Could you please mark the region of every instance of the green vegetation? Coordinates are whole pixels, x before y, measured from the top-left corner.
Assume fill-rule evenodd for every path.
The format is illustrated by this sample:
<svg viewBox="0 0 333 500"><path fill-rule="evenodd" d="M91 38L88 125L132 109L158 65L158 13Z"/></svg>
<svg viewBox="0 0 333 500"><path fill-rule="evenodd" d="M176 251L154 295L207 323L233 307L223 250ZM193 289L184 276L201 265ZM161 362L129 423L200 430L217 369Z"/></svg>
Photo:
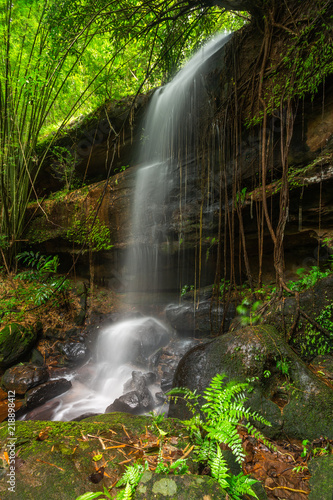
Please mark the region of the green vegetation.
<svg viewBox="0 0 333 500"><path fill-rule="evenodd" d="M322 272L318 266L313 266L308 271L303 268L298 268L297 273L300 277L300 279L296 281L290 281L286 284L290 290L300 292L308 289L314 286L319 280L324 278L328 276L332 273L332 269L328 269Z"/></svg>
<svg viewBox="0 0 333 500"><path fill-rule="evenodd" d="M299 342L302 355L308 358L312 358L321 355L330 354L333 350L333 304L326 305L315 319L317 323L327 331L331 335L331 339L318 330L312 325L308 323L306 325L300 341Z"/></svg>
<svg viewBox="0 0 333 500"><path fill-rule="evenodd" d="M18 272L13 278L10 283L11 287L8 290L8 283L0 276L0 284L1 296L0 303L1 315L0 322L6 323L9 319L17 321L23 320L28 310L44 304L52 298L53 304L61 304L68 306L68 301L69 281L62 276L56 274L58 269L59 259L58 255L45 257L38 252L27 251L17 255L17 261L23 263L28 269Z"/></svg>
<svg viewBox="0 0 333 500"><path fill-rule="evenodd" d="M303 19L299 19L293 26L292 30L286 29L284 33L286 37L284 41L286 50L282 59L275 67L272 62L266 84L265 101L265 109L246 120L246 125L250 127L262 122L263 117L265 113L271 114L276 109L280 108L281 102L285 103L289 99L299 99L308 94L314 96L327 77L333 73L332 22L332 12L330 3L319 1L311 3L308 22L305 23Z"/></svg>
<svg viewBox="0 0 333 500"><path fill-rule="evenodd" d="M247 297L245 298L240 305L236 307L237 312L241 317L241 325L253 325L257 324L260 320L261 316L259 310L262 304L260 301L255 301L252 305Z"/></svg>
<svg viewBox="0 0 333 500"><path fill-rule="evenodd" d="M169 391L168 395L176 400L180 395L184 397L188 408L193 415L191 419L184 421L196 446L197 461L210 467L212 476L218 481L221 487L226 489L234 499L241 499L242 495L249 494L257 498L251 487L256 481L241 473L235 477L231 474L220 447L222 443L230 448L237 462L241 464L245 457L241 439L237 431L239 425L245 427L250 435L262 439L267 446L273 447L264 437L249 421L255 421L268 426L272 425L262 417L244 406L247 399L246 392L252 389L248 383L238 383L234 381L225 382L226 375L218 374L212 380L210 386L204 391L203 396L206 403L200 406L200 395L187 388L176 388Z"/></svg>

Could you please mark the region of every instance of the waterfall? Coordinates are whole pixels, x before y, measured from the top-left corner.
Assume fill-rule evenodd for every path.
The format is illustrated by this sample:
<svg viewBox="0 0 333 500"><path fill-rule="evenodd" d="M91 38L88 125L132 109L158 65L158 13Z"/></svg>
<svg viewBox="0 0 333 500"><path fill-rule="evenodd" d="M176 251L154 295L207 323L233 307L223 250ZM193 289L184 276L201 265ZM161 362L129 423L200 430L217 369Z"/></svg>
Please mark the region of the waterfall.
<svg viewBox="0 0 333 500"><path fill-rule="evenodd" d="M186 236L184 225L190 217L191 206L197 204L202 194L198 188L197 178L207 174L209 190L214 180L215 142L219 129L213 119L214 106L211 100L207 76L219 66L221 57L217 53L227 42L231 35L222 34L212 39L182 68L171 82L156 91L152 98L143 124L141 146L138 156L139 165L133 202L131 242L125 264L129 291L137 291L139 295L146 291L177 290L182 277L178 277L178 284L169 272L168 261L170 254L178 255L178 260L185 259L179 249ZM58 420L69 420L87 413L102 413L117 400L135 392L149 408L160 405L165 398L163 392L171 388L173 373L181 356L198 341L191 339L177 338L163 323L152 317L140 316L107 325L100 332L92 359L87 364L53 378L68 377L72 383L72 390L51 400L26 415L27 419L51 418ZM201 200L201 214L210 212L214 200L209 191L205 204ZM210 127L212 147L211 157L207 151L207 139L203 124ZM136 411L145 412L147 408L141 407L141 401ZM193 261L187 267L193 267Z"/></svg>
<svg viewBox="0 0 333 500"><path fill-rule="evenodd" d="M132 213L132 231L130 248L127 255L126 266L130 290L141 292L165 290L176 287L174 283L168 281L168 273L162 269L168 264L168 256L178 248L183 241L182 226L182 207L195 188L189 181L189 172L198 168L198 151L203 141L201 123L209 121L212 111L209 94L206 87L205 72L211 58L229 39L231 35L221 34L212 39L193 56L190 60L178 73L171 82L156 91L152 98L143 124L141 146L138 155L140 167L138 171ZM172 218L178 221L176 228L174 223L170 225Z"/></svg>

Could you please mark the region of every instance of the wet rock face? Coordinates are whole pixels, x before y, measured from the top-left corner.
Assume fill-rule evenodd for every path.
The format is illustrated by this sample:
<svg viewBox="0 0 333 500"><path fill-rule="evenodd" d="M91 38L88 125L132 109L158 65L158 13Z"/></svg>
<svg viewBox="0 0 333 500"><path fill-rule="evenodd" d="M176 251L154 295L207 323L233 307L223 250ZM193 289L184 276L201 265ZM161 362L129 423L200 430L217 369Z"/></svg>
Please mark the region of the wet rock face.
<svg viewBox="0 0 333 500"><path fill-rule="evenodd" d="M46 366L29 365L23 364L9 368L5 373L2 378L2 385L8 390L14 391L18 394L24 394L31 388L47 381L49 377L48 371Z"/></svg>
<svg viewBox="0 0 333 500"><path fill-rule="evenodd" d="M333 412L333 390L313 374L287 344L274 327L261 325L263 326L245 327L235 332L224 335L216 340L195 347L186 354L179 364L173 382L174 387L181 387L185 386L202 393L216 373L226 373L228 378L243 382L250 378L256 378L252 384L254 389L249 398L248 405L271 422L272 427L263 429L267 435L276 437L283 433L291 437L313 439L323 434L332 440L333 434L332 416ZM170 404L169 416L183 419L189 416L186 407L180 399L176 405ZM281 369L281 362L285 368L285 374Z"/></svg>
<svg viewBox="0 0 333 500"><path fill-rule="evenodd" d="M78 364L84 362L89 356L89 352L85 344L81 342L67 342L69 343L59 344L58 347L59 351L64 355L67 362L74 364Z"/></svg>
<svg viewBox="0 0 333 500"><path fill-rule="evenodd" d="M131 391L121 396L114 401L111 405L106 408L105 413L120 412L130 413L131 414L136 415L147 412L153 409L155 405L154 400L150 392L147 388L144 388L140 391Z"/></svg>
<svg viewBox="0 0 333 500"><path fill-rule="evenodd" d="M136 353L135 357L135 361L140 364L147 365L150 355L162 346L166 345L170 339L169 332L152 319L149 319L136 331L137 339L134 339L133 350L133 354Z"/></svg>
<svg viewBox="0 0 333 500"><path fill-rule="evenodd" d="M64 378L62 379L50 381L28 390L25 396L26 407L30 409L35 408L43 404L53 398L65 392L70 389L72 385L71 382Z"/></svg>
<svg viewBox="0 0 333 500"><path fill-rule="evenodd" d="M149 386L156 382L156 375L152 372L150 372L143 374L139 371L132 371L132 378L124 384L124 388L125 394L116 399L105 411L105 413L110 413L116 411L124 412L136 415L150 411L155 407L155 401L147 386Z"/></svg>
<svg viewBox="0 0 333 500"><path fill-rule="evenodd" d="M220 328L224 315L224 309L222 305L217 306L209 300L209 301L200 302L199 306L187 303L180 305L169 305L166 309L166 316L171 325L173 326L179 335L187 336L204 337L219 333ZM225 314L224 331L227 331L236 313L235 306L230 303Z"/></svg>

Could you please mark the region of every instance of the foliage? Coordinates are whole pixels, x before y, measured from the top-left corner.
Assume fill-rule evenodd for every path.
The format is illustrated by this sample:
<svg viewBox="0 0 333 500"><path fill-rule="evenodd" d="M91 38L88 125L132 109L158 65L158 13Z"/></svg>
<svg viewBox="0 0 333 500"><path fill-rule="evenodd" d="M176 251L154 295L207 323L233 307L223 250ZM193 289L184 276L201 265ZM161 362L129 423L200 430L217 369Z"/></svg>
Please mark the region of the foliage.
<svg viewBox="0 0 333 500"><path fill-rule="evenodd" d="M280 358L282 359L277 360L276 365L277 369L280 370L283 375L289 376L289 369L291 362L284 358Z"/></svg>
<svg viewBox="0 0 333 500"><path fill-rule="evenodd" d="M159 462L155 470L156 473L160 473L167 474L172 473L176 475L183 475L187 473L188 471L188 467L186 461L186 459L179 459L174 462L170 464L164 464L162 459Z"/></svg>
<svg viewBox="0 0 333 500"><path fill-rule="evenodd" d="M321 271L318 266L312 266L308 272L303 268L298 268L297 273L300 277L300 279L296 281L289 281L287 284L288 288L293 291L298 291L298 292L306 290L311 287L315 285L317 281L328 276L333 272L330 268L325 271Z"/></svg>
<svg viewBox="0 0 333 500"><path fill-rule="evenodd" d="M209 387L203 392L203 398L207 402L200 407L199 402L200 397L196 392L186 388L174 388L167 394L177 401L179 394L183 396L192 415L191 419L184 422L196 444L197 460L210 466L212 475L219 483L222 488L226 488L233 498L239 498L246 493L256 496L251 487L256 481L240 474L236 476L231 475L220 448L221 443L228 445L234 455L236 461L241 464L245 457L241 439L237 431L237 426L242 425L252 436L262 439L268 447L272 447L263 436L249 421L252 420L265 425L271 425L264 418L243 405L247 401L246 391L250 390L250 384L230 381L225 385L224 381L226 375L217 374L212 380Z"/></svg>
<svg viewBox="0 0 333 500"><path fill-rule="evenodd" d="M67 232L67 238L71 241L80 245L86 246L89 251L94 252L111 249L113 245L110 244L111 236L109 228L100 220L93 209L90 209L85 217L75 219L73 223Z"/></svg>
<svg viewBox="0 0 333 500"><path fill-rule="evenodd" d="M34 185L47 153L47 149L39 159L36 155L36 146L44 128L52 117L52 112L58 103L60 123L58 123L59 133L68 120L76 111L89 90L90 84L86 83L79 93L73 92L72 97L65 99L66 89L75 69L80 66L81 59L93 36L86 36L87 27L77 33L75 39L71 38L69 33L63 33L55 43L52 29L47 22L49 10L56 2L47 0L26 2L19 0L13 3L9 0L5 0L0 13L0 34L2 42L0 46L0 191L1 208L0 233L6 236L9 246L4 250L10 266L18 250L25 223L25 214L28 202L36 194Z"/></svg>
<svg viewBox="0 0 333 500"><path fill-rule="evenodd" d="M333 351L333 304L329 304L324 307L316 318L316 322L321 326L325 328L325 330L331 334L331 340L321 332L315 329L315 327L309 324L306 324L300 344L301 351L304 356L313 357L320 355L328 354Z"/></svg>
<svg viewBox="0 0 333 500"><path fill-rule="evenodd" d="M189 291L193 291L194 289L194 285L184 285L181 289L181 297L182 297L188 293Z"/></svg>
<svg viewBox="0 0 333 500"><path fill-rule="evenodd" d="M52 175L63 183L66 190L69 190L79 186L75 175L76 157L75 153L72 153L68 148L60 146L54 146L52 149L52 154L54 155L55 159L52 164Z"/></svg>
<svg viewBox="0 0 333 500"><path fill-rule="evenodd" d="M56 275L59 262L58 256L53 256L45 257L38 252L36 253L28 251L18 255L18 259L29 268L21 271L12 277L11 275L3 276L0 269L0 322L5 323L9 321L25 321L27 317L28 312L47 303L52 299L52 304L59 306L63 305L68 308L68 301L69 281L62 276Z"/></svg>
<svg viewBox="0 0 333 500"><path fill-rule="evenodd" d="M125 489L123 491L119 492L117 496L117 500L131 500L134 494L136 488L145 470L148 470L148 464L146 461L144 466L137 463L131 466L127 466L125 472L121 478L116 485L118 487L125 485Z"/></svg>
<svg viewBox="0 0 333 500"><path fill-rule="evenodd" d="M333 62L332 30L331 25L333 16L331 3L319 0L308 2L308 12L303 12L308 19L304 23L304 16L295 21L292 31L286 28L284 42L285 47L283 58L275 65L271 63L266 82L265 103L266 111L261 110L255 117L249 117L246 121L246 126L252 126L261 122L265 113L271 114L275 110L280 108L281 102L284 103L290 99L299 99L308 94L314 96L327 77L333 73Z"/></svg>
<svg viewBox="0 0 333 500"><path fill-rule="evenodd" d="M59 263L59 259L58 255L46 257L39 252L35 253L31 251L27 251L17 255L17 260L20 261L32 269L17 274L15 278L34 283L34 291L32 295L34 303L38 306L47 302L50 298L54 297L55 298L61 294L64 296L69 286L69 281L60 276L55 277ZM30 288L30 294L32 291Z"/></svg>
<svg viewBox="0 0 333 500"><path fill-rule="evenodd" d="M252 305L247 297L245 298L240 305L236 307L237 312L241 317L241 325L253 325L257 324L260 320L261 316L258 310L262 304L260 301L255 301Z"/></svg>
<svg viewBox="0 0 333 500"><path fill-rule="evenodd" d="M92 500L98 498L99 498L103 495L104 495L103 498L113 499L113 497L109 494L108 490L104 487L104 492L87 492L82 495L78 496L76 500Z"/></svg>

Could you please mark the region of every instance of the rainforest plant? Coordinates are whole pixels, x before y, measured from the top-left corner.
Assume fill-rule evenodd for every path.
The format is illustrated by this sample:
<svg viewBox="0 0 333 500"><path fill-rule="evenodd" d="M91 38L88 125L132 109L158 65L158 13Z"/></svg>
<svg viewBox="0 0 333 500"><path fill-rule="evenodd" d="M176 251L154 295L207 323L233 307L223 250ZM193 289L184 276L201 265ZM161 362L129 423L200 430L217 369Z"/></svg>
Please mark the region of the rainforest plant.
<svg viewBox="0 0 333 500"><path fill-rule="evenodd" d="M29 293L31 294L36 305L41 305L47 302L50 298L60 296L66 301L66 296L69 286L68 280L61 276L56 276L59 263L59 258L57 255L51 256L43 256L40 252L26 251L17 255L17 260L22 262L28 269L17 274L14 278L33 283L33 289L29 289Z"/></svg>
<svg viewBox="0 0 333 500"><path fill-rule="evenodd" d="M180 395L185 399L188 408L193 415L191 419L184 421L196 446L197 461L210 467L212 476L217 480L222 488L226 489L233 499L240 500L245 493L257 497L251 486L257 481L242 474L235 476L231 474L220 447L221 443L229 447L238 463L242 465L245 455L242 445L242 441L237 431L237 426L243 426L253 437L261 439L268 447L272 448L271 444L263 436L250 422L254 421L268 426L272 425L257 413L243 405L248 398L246 394L251 388L248 383L240 383L232 381L225 383L226 374L217 374L212 380L209 386L203 393L204 404L200 405L201 396L187 388L174 388L167 394L176 401Z"/></svg>

